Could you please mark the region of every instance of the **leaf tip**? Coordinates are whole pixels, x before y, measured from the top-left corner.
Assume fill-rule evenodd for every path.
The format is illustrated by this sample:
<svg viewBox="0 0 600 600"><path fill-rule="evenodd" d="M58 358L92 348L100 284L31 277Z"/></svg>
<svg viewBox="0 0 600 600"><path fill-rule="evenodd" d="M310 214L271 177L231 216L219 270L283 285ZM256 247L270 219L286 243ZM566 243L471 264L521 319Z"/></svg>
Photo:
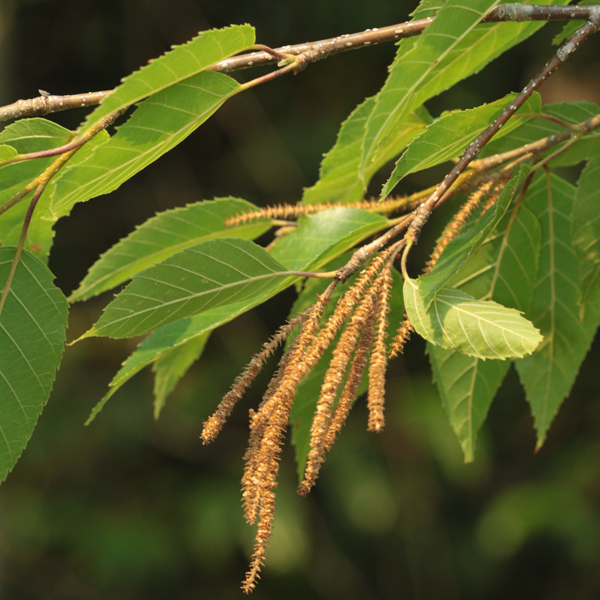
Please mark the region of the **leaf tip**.
<svg viewBox="0 0 600 600"><path fill-rule="evenodd" d="M540 450L545 442L546 438L545 432L541 437L539 436L533 453L537 455Z"/></svg>

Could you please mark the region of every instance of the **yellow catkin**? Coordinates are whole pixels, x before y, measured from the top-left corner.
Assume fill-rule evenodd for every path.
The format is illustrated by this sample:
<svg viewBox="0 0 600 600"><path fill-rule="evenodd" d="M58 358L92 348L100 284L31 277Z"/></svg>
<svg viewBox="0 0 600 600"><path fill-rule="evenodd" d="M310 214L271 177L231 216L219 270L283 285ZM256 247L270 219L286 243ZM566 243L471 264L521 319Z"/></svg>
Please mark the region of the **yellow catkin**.
<svg viewBox="0 0 600 600"><path fill-rule="evenodd" d="M242 213L226 219L224 223L226 227L231 227L241 225L253 221L261 219L279 219L288 220L334 208L360 208L366 210L375 210L379 212L385 212L385 208L390 205L398 205L399 197L391 197L382 202L377 199L364 200L350 203L336 202L332 202L309 204L280 204L275 206L267 207L252 212Z"/></svg>
<svg viewBox="0 0 600 600"><path fill-rule="evenodd" d="M324 459L324 448L326 435L330 425L332 408L345 372L361 332L372 310L376 286L374 285L365 296L356 309L348 325L341 335L324 378L311 427L310 450L307 457L304 479L301 483L298 492L302 495L306 495L315 483L322 463Z"/></svg>
<svg viewBox="0 0 600 600"><path fill-rule="evenodd" d="M387 363L386 343L390 293L393 279L390 264L389 268L384 269L378 294L378 299L376 315L376 332L370 362L369 372L368 405L369 414L368 431L380 432L385 424L384 416L385 382Z"/></svg>
<svg viewBox="0 0 600 600"><path fill-rule="evenodd" d="M333 445L338 434L341 430L347 418L357 396L358 392L367 363L373 340L375 333L375 314L372 312L363 329L343 388L333 414L327 431L325 436L324 447L324 453L327 453Z"/></svg>
<svg viewBox="0 0 600 600"><path fill-rule="evenodd" d="M242 584L242 589L244 593L248 594L252 592L256 586L257 581L260 577L260 570L264 563L265 556L272 530L276 505L276 498L275 493L271 491L266 491L260 517L255 544L255 548L251 560L250 567Z"/></svg>
<svg viewBox="0 0 600 600"><path fill-rule="evenodd" d="M406 313L402 322L390 346L389 357L391 359L403 353L404 347L414 329L407 316Z"/></svg>
<svg viewBox="0 0 600 600"><path fill-rule="evenodd" d="M342 296L330 318L317 334L319 320L328 297L328 292L321 297L305 321L294 343L292 353L284 355L286 363L270 392L270 396L264 398L258 411L251 415L251 444L246 456L246 468L242 482L244 493L243 501L247 519L251 521L258 515L259 522L254 551L249 570L241 588L248 594L255 587L271 533L275 507L275 490L278 465L277 460L295 393L300 382L315 365L351 312L353 307L361 298L383 266L389 252L376 257L368 268L362 272L353 286Z"/></svg>
<svg viewBox="0 0 600 600"><path fill-rule="evenodd" d="M263 474L259 472L261 468L261 461L266 458L261 452L263 441L274 414L283 400L288 397L276 394L283 389L282 385L287 383L286 378L290 373L290 367L300 358L307 346L311 341L316 330L325 305L329 298L324 294L314 306L309 310L302 328L297 337L283 356L279 365L278 371L271 381L260 405L258 411L250 413L250 437L248 449L245 456L245 468L242 480L244 514L247 522L251 524L255 522L260 505Z"/></svg>
<svg viewBox="0 0 600 600"><path fill-rule="evenodd" d="M263 421L269 418L278 402L277 391L285 380L286 386L292 378L294 379L298 370L298 365L303 363L307 349L313 342L319 327L319 322L329 297L324 294L315 305L311 308L300 331L291 346L284 354L279 364L277 373L272 379L260 405L252 421L252 427L259 427Z"/></svg>
<svg viewBox="0 0 600 600"><path fill-rule="evenodd" d="M251 482L255 499L255 508L258 512L259 518L255 547L249 570L242 586L243 590L248 594L254 587L261 567L271 534L275 508L275 495L274 491L279 467L278 458L286 427L289 421L289 415L293 399L293 390L298 384L288 380L295 378L288 372L282 378L280 385L271 398L277 398L276 407L271 416L264 426L264 431L256 456L256 465Z"/></svg>
<svg viewBox="0 0 600 600"><path fill-rule="evenodd" d="M450 221L439 238L429 260L426 264L425 273L428 273L433 267L446 247L459 233L473 212L492 187L494 181L486 181L473 192Z"/></svg>
<svg viewBox="0 0 600 600"><path fill-rule="evenodd" d="M230 390L223 398L214 413L205 421L201 437L205 445L216 438L228 417L248 386L250 385L261 370L265 362L282 342L286 339L297 325L305 318L306 314L302 313L293 318L283 326L279 330L269 341L264 344L260 352L255 355L234 382Z"/></svg>
<svg viewBox="0 0 600 600"><path fill-rule="evenodd" d="M489 196L486 202L482 205L480 213L482 215L494 205L498 199L507 182L511 179L511 173L504 173L496 183Z"/></svg>
<svg viewBox="0 0 600 600"><path fill-rule="evenodd" d="M258 458L259 466L257 471L259 506L259 520L253 555L251 560L250 567L242 586L243 592L248 593L254 589L262 565L272 532L276 505L275 489L277 484L277 479L279 464L278 459L288 423L292 401L291 397L279 405L267 426L261 445Z"/></svg>
<svg viewBox="0 0 600 600"><path fill-rule="evenodd" d="M337 332L343 325L351 313L353 309L379 272L385 260L382 255L375 258L369 267L362 272L356 281L339 300L332 315L321 329L318 334L314 335L314 331L307 331L307 341L311 345L305 345L298 351L297 358L290 360L290 365L280 385L291 386L292 395L302 380L318 362L333 340ZM299 335L303 335L308 327L303 327ZM277 402L274 394L269 403Z"/></svg>

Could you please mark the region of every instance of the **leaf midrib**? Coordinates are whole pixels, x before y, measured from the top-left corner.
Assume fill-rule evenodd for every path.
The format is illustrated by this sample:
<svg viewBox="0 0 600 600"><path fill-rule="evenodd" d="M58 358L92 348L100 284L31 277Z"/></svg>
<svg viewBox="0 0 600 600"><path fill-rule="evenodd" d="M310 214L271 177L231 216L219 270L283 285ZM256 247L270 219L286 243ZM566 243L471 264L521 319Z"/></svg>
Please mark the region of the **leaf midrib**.
<svg viewBox="0 0 600 600"><path fill-rule="evenodd" d="M110 324L105 325L104 327L111 326L125 320L131 319L131 312L136 316L145 314L145 313L158 310L171 305L175 305L179 303L185 303L209 294L218 294L222 291L231 288L245 286L254 282L276 277L290 277L297 276L298 271L281 271L253 277L249 279L221 285L220 287L193 294L184 298L177 299L163 303L154 307L149 308L137 311L131 311L129 315L118 319L111 320ZM171 285L169 283L147 277L142 277L146 280L164 285ZM204 277L200 274L195 274L201 277ZM111 307L114 310L119 307Z"/></svg>

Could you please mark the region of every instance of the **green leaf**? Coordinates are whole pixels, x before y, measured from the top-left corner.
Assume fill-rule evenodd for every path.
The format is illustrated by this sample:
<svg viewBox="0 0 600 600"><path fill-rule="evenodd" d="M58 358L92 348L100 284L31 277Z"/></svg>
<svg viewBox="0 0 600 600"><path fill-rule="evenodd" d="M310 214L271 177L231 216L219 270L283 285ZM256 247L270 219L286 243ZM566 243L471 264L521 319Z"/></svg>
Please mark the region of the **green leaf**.
<svg viewBox="0 0 600 600"><path fill-rule="evenodd" d="M449 87L451 79L447 76L449 84L439 89L439 77L435 76L439 64L443 62L491 8L499 2L492 0L473 0L468 7L462 4L462 0L448 0L441 9L433 22L404 53L401 43L399 54L391 69L386 83L376 98L376 105L369 118L363 145L363 151L359 174L363 174L367 166L379 154L379 147L395 126L409 113L444 88Z"/></svg>
<svg viewBox="0 0 600 600"><path fill-rule="evenodd" d="M480 301L457 289L444 288L437 294L430 308L426 309L417 282L409 279L404 285L404 300L408 316L416 332L432 344L448 349L458 350L468 355L484 359L501 359L521 357L532 352L543 339L538 330L516 310L507 308L492 301Z"/></svg>
<svg viewBox="0 0 600 600"><path fill-rule="evenodd" d="M509 181L502 191L497 201L473 226L465 229L463 233L452 240L448 245L429 274L419 278L419 289L428 310L435 296L457 272L469 257L478 249L505 214L518 188L529 171L529 167L521 167L519 173Z"/></svg>
<svg viewBox="0 0 600 600"><path fill-rule="evenodd" d="M82 337L97 336L107 336L115 338L131 337L143 334L174 321L226 304L230 304L255 297L278 287L282 278L291 273L265 250L248 240L231 238L210 240L184 250L155 266L135 275L129 285L107 306L98 322Z"/></svg>
<svg viewBox="0 0 600 600"><path fill-rule="evenodd" d="M378 160L372 162L365 171L364 182L359 176L359 167L366 122L374 106L374 98L369 98L356 108L342 125L335 145L325 156L320 169L320 178L314 186L305 189L302 202L312 204L330 202L354 202L362 199L371 177L386 163L399 154L414 137L420 133L432 119L424 109L409 115L390 136L386 148L380 152Z"/></svg>
<svg viewBox="0 0 600 600"><path fill-rule="evenodd" d="M484 0L465 2L461 0L447 0L434 22L417 38L402 41L398 54L386 82L376 98L376 105L369 118L363 149L360 171L361 177L372 160L377 158L380 145L406 114L459 81L478 71L495 58L528 37L545 24L538 22L514 24L499 23L476 25L482 16L498 3ZM559 0L548 4L566 4L568 0Z"/></svg>
<svg viewBox="0 0 600 600"><path fill-rule="evenodd" d="M68 142L71 132L63 127L41 118L20 120L6 127L0 134L0 143L20 154L48 150L63 145ZM0 166L0 205L7 201L42 173L56 158L49 157ZM34 213L25 243L25 249L30 250L44 261L47 257L52 243L53 234L52 229L53 221L46 220L50 194L48 188L40 199ZM17 245L31 197L31 195L0 216L0 243L5 246Z"/></svg>
<svg viewBox="0 0 600 600"><path fill-rule="evenodd" d="M0 481L4 480L20 456L32 433L38 418L51 392L54 377L62 358L67 320L67 303L62 293L53 284L54 276L41 261L25 250L15 273L11 288L0 317ZM6 281L15 253L15 248L0 248L0 281Z"/></svg>
<svg viewBox="0 0 600 600"><path fill-rule="evenodd" d="M498 2L482 1L465 3L460 0L448 0L439 12L434 22L415 40L403 40L387 81L376 98L376 105L368 121L360 170L361 176L370 162L377 157L380 145L405 115L427 100L452 86L459 81L483 68L486 64L542 27L543 23L523 23L519 24L491 23L476 25L483 15ZM559 0L556 4L565 4L567 0Z"/></svg>
<svg viewBox="0 0 600 600"><path fill-rule="evenodd" d="M517 214L507 214L477 252L470 257L450 284L478 299L491 299L505 306L526 312L531 304L539 263L541 228L536 218L528 209L521 207ZM467 463L473 460L478 433L486 417L493 398L510 366L510 362L496 360L484 361L476 357L470 357L456 350L448 350L428 343L427 348L435 381L439 390L443 406L461 445Z"/></svg>
<svg viewBox="0 0 600 600"><path fill-rule="evenodd" d="M248 25L237 25L229 27L201 32L194 38L185 44L173 47L170 51L123 79L121 84L86 118L87 127L115 111L125 108L169 87L183 82L190 77L204 71L223 59L248 49L255 43L255 29Z"/></svg>
<svg viewBox="0 0 600 600"><path fill-rule="evenodd" d="M105 310L97 324L82 337L102 335L119 338L140 335L172 322L224 304L231 304L247 298L253 298L282 288L282 278L288 277L284 287L295 279L292 271L299 270L305 263L306 252L313 252L323 246L323 240L333 229L322 213L311 221L313 239L304 239L303 253L295 245L295 236L286 236L276 244L271 254L248 240L238 239L217 239L204 242L170 257L160 264L135 275L132 281ZM320 260L325 261L344 251L356 241L356 235L373 231L373 224L380 226L386 219L360 210L335 209L355 218L356 226L351 229L350 240L344 238L333 240ZM272 257L279 256L290 265L288 269ZM334 211L328 211L331 218L335 219Z"/></svg>
<svg viewBox="0 0 600 600"><path fill-rule="evenodd" d="M370 235L385 228L388 222L385 217L359 209L337 208L320 212L307 218L300 219L300 225L295 231L278 240L271 249L271 255L291 270L311 270L321 266L347 250Z"/></svg>
<svg viewBox="0 0 600 600"><path fill-rule="evenodd" d="M206 332L171 350L160 357L154 362L153 367L155 376L154 387L154 415L157 420L161 411L165 404L167 397L175 387L181 378L195 361L199 359L210 336L210 332Z"/></svg>
<svg viewBox="0 0 600 600"><path fill-rule="evenodd" d="M576 252L572 245L570 231L570 220L576 189L560 177L552 174L550 190L544 177L540 177L530 188L524 200L524 205L531 210L539 220L542 228L542 246L539 271L531 310L528 315L544 336L545 341L533 355L516 362L516 366L534 417L539 447L544 443L549 427L561 404L570 391L577 373L594 337L600 317L600 296L590 298L583 323L578 316L579 305L578 262Z"/></svg>
<svg viewBox="0 0 600 600"><path fill-rule="evenodd" d="M40 118L30 118L28 119L22 119L9 125L0 132L0 144L7 144L15 149L18 154L23 154L41 151L61 146L68 142L68 140L72 133L71 131L51 121Z"/></svg>
<svg viewBox="0 0 600 600"><path fill-rule="evenodd" d="M446 0L421 0L418 6L410 15L413 20L421 19L430 17L434 17L440 11L444 4Z"/></svg>
<svg viewBox="0 0 600 600"><path fill-rule="evenodd" d="M448 417L451 426L457 437L463 452L465 463L474 461L478 434L485 420L494 397L510 367L511 362L496 360L484 361L479 358L467 356L459 351L448 350L429 343L426 350L430 360L434 380L439 391L443 407Z"/></svg>
<svg viewBox="0 0 600 600"><path fill-rule="evenodd" d="M331 346L316 365L298 385L290 413L291 435L291 442L294 448L297 469L299 480L303 479L306 460L310 447L310 429L325 374L332 357L332 351ZM330 282L323 280L309 280L296 300L290 312L290 317L295 315L311 306L317 300L317 294L323 293ZM342 294L346 291L347 287L337 286L332 295L331 300L325 308L322 319L328 319ZM327 268L333 270L342 266L351 257L347 254L345 262L337 260ZM291 343L296 336L287 339L287 344ZM339 331L332 345L337 343L339 336Z"/></svg>
<svg viewBox="0 0 600 600"><path fill-rule="evenodd" d="M88 157L84 162L66 167L57 183L53 199L52 210L56 218L67 215L75 204L113 191L128 179L177 145L214 113L223 102L242 89L233 79L219 73L208 71L198 74L155 94L142 103L127 122L118 128L117 133Z"/></svg>
<svg viewBox="0 0 600 600"><path fill-rule="evenodd" d="M351 113L347 120L343 122L334 147L325 155L320 168L320 177L315 185L304 190L302 202L310 204L329 202L351 202L361 200L363 192L363 185L358 176L358 165L360 160L361 146L364 134L366 121L374 105L374 98L368 98Z"/></svg>
<svg viewBox="0 0 600 600"><path fill-rule="evenodd" d="M15 148L9 145L3 144L5 145L0 145L0 161L11 159L19 155Z"/></svg>
<svg viewBox="0 0 600 600"><path fill-rule="evenodd" d="M382 199L387 197L393 188L407 175L445 162L460 155L463 151L515 98L517 94L510 94L503 99L471 109L445 113L409 144L407 150L398 161L392 174L384 186L381 195ZM517 113L538 113L541 109L541 97L536 93L517 111L516 115L495 135L501 137L520 126L525 118L519 118Z"/></svg>
<svg viewBox="0 0 600 600"><path fill-rule="evenodd" d="M270 228L270 223L263 221L252 222L232 227L226 227L224 223L227 218L257 209L253 204L243 200L230 197L196 203L164 212L146 221L127 237L116 244L96 261L78 288L69 298L70 302L84 300L121 284L137 273L160 262L182 250L206 240L223 237L235 237L254 239Z"/></svg>
<svg viewBox="0 0 600 600"><path fill-rule="evenodd" d="M600 155L586 165L579 179L573 209L571 229L573 244L577 251L579 260L579 271L581 286L581 307L584 308L591 298L595 297L600 286Z"/></svg>
<svg viewBox="0 0 600 600"><path fill-rule="evenodd" d="M382 227L387 222L385 218L357 209L337 209L316 214L302 220L297 228L278 242L271 250L271 254L289 269L300 270L317 270L356 243ZM95 408L87 423L92 420L112 395L126 382L138 372L175 348L224 324L254 307L262 303L296 282L299 278L286 278L279 282L279 287L235 304L228 304L164 326L155 331L143 341L138 348L125 362L110 384L110 390ZM341 240L348 245L341 250Z"/></svg>

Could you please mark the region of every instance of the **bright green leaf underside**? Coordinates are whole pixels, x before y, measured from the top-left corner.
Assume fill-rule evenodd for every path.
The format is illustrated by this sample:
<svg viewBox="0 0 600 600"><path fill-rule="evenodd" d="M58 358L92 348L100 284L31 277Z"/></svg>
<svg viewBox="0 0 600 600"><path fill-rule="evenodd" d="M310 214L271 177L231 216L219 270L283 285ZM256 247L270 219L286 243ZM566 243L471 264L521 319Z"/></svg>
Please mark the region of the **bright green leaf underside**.
<svg viewBox="0 0 600 600"><path fill-rule="evenodd" d="M410 280L404 284L404 300L408 316L415 330L428 341L443 348L458 350L469 356L485 359L503 359L521 357L534 351L543 338L535 327L516 310L507 308L492 301L480 301L459 290L448 288L441 289L427 311L416 281Z"/></svg>
<svg viewBox="0 0 600 600"><path fill-rule="evenodd" d="M58 180L53 198L52 210L57 218L67 215L75 204L113 191L131 177L177 145L212 115L225 100L239 91L240 87L233 79L221 74L209 71L200 73L157 93L143 102L126 123L119 127L117 133L101 146L85 161L74 166L68 166Z"/></svg>
<svg viewBox="0 0 600 600"><path fill-rule="evenodd" d="M248 49L255 43L255 29L248 25L240 25L200 32L195 38L180 46L176 46L170 51L123 79L122 83L87 117L86 122L89 126L106 115L129 106L159 92L207 69L223 59Z"/></svg>

